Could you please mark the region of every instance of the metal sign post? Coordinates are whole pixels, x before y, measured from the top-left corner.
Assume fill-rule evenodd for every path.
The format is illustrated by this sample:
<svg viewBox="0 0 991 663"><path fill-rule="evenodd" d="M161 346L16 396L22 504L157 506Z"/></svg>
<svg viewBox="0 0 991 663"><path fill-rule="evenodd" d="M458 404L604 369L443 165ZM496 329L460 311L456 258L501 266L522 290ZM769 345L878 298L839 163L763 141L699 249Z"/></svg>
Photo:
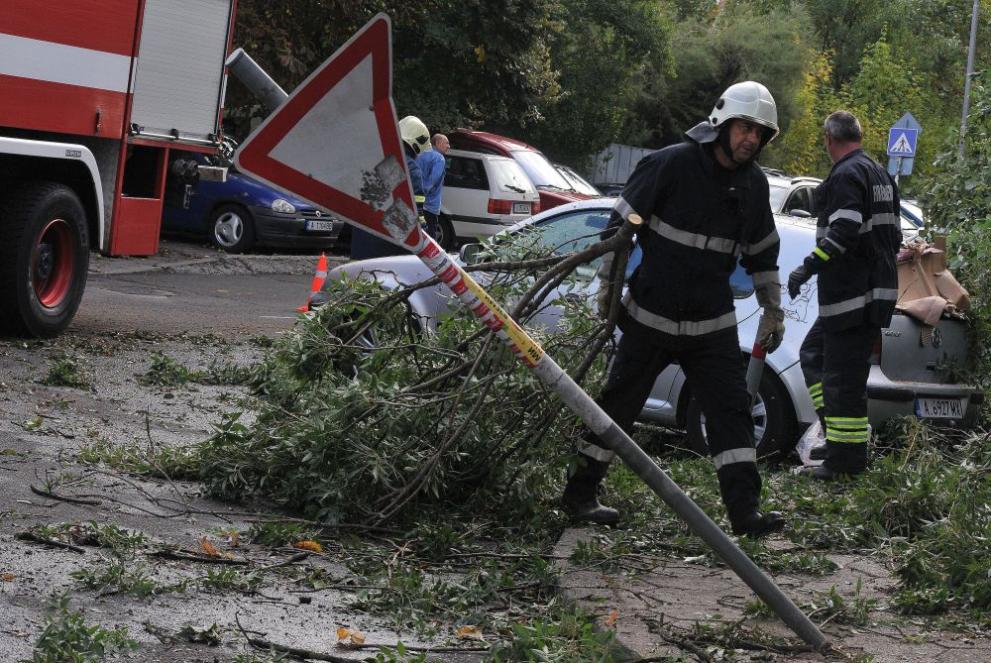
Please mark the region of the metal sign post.
<svg viewBox="0 0 991 663"><path fill-rule="evenodd" d="M827 648L827 641L817 627L607 414L571 378L482 287L477 284L421 227L414 210L391 98L391 24L386 14L377 15L309 78L240 147L235 162L243 170L326 209L354 225L386 239L414 253L526 365L656 493L802 639L817 650ZM334 122L345 122L352 132L335 144ZM354 152L363 132L374 132L360 151ZM622 231L632 234L631 225L642 221L631 217ZM374 84L355 74L363 66ZM343 94L334 89L339 81L345 81Z"/></svg>

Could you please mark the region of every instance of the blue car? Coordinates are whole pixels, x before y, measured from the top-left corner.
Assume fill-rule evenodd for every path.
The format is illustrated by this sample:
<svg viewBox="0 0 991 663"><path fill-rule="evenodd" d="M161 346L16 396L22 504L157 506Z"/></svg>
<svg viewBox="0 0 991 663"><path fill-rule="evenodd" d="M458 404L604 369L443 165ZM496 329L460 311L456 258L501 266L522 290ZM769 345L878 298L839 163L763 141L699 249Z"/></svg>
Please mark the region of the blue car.
<svg viewBox="0 0 991 663"><path fill-rule="evenodd" d="M192 152L175 151L170 164L163 216L163 231L173 233L206 236L219 248L229 253L243 253L255 246L318 249L326 249L335 245L345 225L342 221L296 198L235 170L229 159L234 146L228 143L219 155L213 156ZM192 162L199 165L225 166L229 169L225 183L198 178Z"/></svg>

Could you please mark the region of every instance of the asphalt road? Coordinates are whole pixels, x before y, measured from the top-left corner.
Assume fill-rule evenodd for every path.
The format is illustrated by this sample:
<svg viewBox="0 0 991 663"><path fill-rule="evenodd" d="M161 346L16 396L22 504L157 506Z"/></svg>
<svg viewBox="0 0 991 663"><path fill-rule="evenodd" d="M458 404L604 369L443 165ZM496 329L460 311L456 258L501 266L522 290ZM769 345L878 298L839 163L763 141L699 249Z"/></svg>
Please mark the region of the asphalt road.
<svg viewBox="0 0 991 663"><path fill-rule="evenodd" d="M83 301L68 331L95 333L130 332L140 331L158 333L218 333L272 334L291 328L296 315L293 309L306 301L311 277L285 274L180 274L155 271L134 274L90 274Z"/></svg>

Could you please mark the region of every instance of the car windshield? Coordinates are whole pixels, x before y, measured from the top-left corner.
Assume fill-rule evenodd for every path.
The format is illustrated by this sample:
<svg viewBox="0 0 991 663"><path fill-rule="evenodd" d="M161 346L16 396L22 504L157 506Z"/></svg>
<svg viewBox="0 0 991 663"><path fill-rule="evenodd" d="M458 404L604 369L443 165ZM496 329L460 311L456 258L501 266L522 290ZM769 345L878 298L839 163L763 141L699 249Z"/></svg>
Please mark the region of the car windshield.
<svg viewBox="0 0 991 663"><path fill-rule="evenodd" d="M776 183L769 182L770 194L769 192L771 210L776 212L780 211L790 190L789 186L774 184Z"/></svg>
<svg viewBox="0 0 991 663"><path fill-rule="evenodd" d="M573 190L586 195L598 197L601 196L600 192L592 185L582 178L572 170L566 167L561 167L557 170L568 180Z"/></svg>
<svg viewBox="0 0 991 663"><path fill-rule="evenodd" d="M549 187L567 190L571 187L561 174L556 170L543 154L534 151L518 150L512 152L512 156L523 169L535 187Z"/></svg>
<svg viewBox="0 0 991 663"><path fill-rule="evenodd" d="M501 192L525 193L533 191L533 186L524 171L515 160L501 159L492 159L489 163L492 178Z"/></svg>

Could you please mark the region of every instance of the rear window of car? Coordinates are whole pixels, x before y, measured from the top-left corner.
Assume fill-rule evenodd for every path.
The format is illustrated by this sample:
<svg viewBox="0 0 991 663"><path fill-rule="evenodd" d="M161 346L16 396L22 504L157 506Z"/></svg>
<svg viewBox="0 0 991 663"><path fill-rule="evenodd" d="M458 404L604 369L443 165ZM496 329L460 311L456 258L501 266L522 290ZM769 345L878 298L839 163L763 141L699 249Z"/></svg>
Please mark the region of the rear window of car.
<svg viewBox="0 0 991 663"><path fill-rule="evenodd" d="M454 187L489 191L489 183L482 160L474 158L455 156L447 156L447 168L444 180L445 187Z"/></svg>
<svg viewBox="0 0 991 663"><path fill-rule="evenodd" d="M531 192L536 193L530 181L518 163L510 159L492 159L488 161L490 179L495 185L497 191L502 192L522 193Z"/></svg>
<svg viewBox="0 0 991 663"><path fill-rule="evenodd" d="M771 210L776 212L781 211L782 207L790 189L790 186L782 186L769 182L769 193Z"/></svg>

